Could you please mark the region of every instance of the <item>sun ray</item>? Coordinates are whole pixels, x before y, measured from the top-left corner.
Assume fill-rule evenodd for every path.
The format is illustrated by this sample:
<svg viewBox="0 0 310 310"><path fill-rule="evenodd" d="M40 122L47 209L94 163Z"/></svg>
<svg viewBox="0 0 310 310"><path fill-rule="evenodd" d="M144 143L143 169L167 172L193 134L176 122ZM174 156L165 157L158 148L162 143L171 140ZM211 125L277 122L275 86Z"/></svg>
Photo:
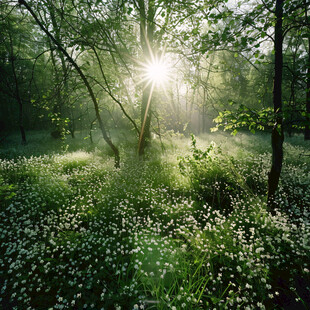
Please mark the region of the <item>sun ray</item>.
<svg viewBox="0 0 310 310"><path fill-rule="evenodd" d="M140 148L140 146L143 138L144 132L144 130L148 113L148 112L150 105L152 97L152 96L154 89L154 83L152 83L151 89L149 95L147 104L145 112L141 129L140 134L138 146L138 151Z"/></svg>
<svg viewBox="0 0 310 310"><path fill-rule="evenodd" d="M140 83L147 83L148 86L150 82L151 83L155 85L153 86L158 86L164 88L165 88L166 84L171 80L170 74L170 70L169 66L165 60L164 56L164 52L160 57L156 56L153 55L152 60L145 63L141 64L142 70L141 79Z"/></svg>

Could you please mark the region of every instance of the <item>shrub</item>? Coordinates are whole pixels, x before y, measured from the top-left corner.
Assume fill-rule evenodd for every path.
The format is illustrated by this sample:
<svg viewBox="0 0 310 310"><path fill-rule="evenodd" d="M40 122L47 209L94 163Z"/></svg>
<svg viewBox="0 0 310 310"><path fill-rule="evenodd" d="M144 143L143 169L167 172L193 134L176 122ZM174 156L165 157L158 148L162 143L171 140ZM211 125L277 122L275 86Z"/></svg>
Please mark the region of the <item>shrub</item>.
<svg viewBox="0 0 310 310"><path fill-rule="evenodd" d="M231 195L241 191L238 182L240 180L240 176L236 173L231 165L231 159L223 154L221 148L212 141L206 149L205 151L198 148L195 136L191 134L191 154L183 157L179 157L179 166L181 174L188 177L197 195L204 200L213 206L223 210L229 210L231 203Z"/></svg>

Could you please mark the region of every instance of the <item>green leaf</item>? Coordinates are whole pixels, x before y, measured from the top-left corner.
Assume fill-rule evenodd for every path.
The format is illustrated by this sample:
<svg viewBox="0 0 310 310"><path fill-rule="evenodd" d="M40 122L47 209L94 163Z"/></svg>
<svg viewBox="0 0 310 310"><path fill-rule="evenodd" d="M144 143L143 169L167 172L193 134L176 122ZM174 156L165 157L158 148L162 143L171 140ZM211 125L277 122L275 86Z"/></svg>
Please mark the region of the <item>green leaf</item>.
<svg viewBox="0 0 310 310"><path fill-rule="evenodd" d="M242 37L241 40L241 44L244 46L248 45L247 44L247 38L246 37Z"/></svg>
<svg viewBox="0 0 310 310"><path fill-rule="evenodd" d="M193 36L194 35L197 35L199 33L198 28L194 28L192 31Z"/></svg>

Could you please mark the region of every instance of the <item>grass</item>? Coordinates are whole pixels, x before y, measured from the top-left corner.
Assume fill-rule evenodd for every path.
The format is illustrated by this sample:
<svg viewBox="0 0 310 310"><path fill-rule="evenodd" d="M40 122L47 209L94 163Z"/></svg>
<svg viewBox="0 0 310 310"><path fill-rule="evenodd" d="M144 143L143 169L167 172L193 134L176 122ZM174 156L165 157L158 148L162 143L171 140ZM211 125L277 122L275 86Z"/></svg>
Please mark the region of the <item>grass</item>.
<svg viewBox="0 0 310 310"><path fill-rule="evenodd" d="M251 136L244 134L235 137L219 134L205 135L198 137L194 148L189 138L175 136L163 140L165 151L156 139L147 154L147 160L141 161L136 157L133 143L119 144L123 161L120 169L114 169L112 160L101 144L92 145L80 135L77 141L67 139L67 146L52 140L43 133L35 133L26 148L20 147L14 137L0 150L0 296L2 309L292 309L308 309L310 302L310 157L304 156L310 149L298 136L285 141L285 161L277 201L278 207L274 216L266 210L266 181L271 159L268 135Z"/></svg>

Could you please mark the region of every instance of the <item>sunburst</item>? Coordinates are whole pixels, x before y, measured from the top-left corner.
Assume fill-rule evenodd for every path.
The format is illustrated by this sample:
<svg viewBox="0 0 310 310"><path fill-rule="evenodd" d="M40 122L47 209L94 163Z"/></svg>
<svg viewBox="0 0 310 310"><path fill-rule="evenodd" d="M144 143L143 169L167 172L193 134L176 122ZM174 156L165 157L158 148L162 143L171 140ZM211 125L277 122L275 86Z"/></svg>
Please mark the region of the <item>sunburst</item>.
<svg viewBox="0 0 310 310"><path fill-rule="evenodd" d="M144 65L142 71L143 71L142 78L142 79L148 83L151 83L155 85L153 86L157 86L165 88L166 84L168 83L170 78L169 75L169 68L167 64L162 57L158 58L155 58L151 61Z"/></svg>
<svg viewBox="0 0 310 310"><path fill-rule="evenodd" d="M143 83L145 88L150 84L152 84L152 88L161 88L166 89L167 85L171 80L171 67L167 61L166 62L167 58L165 54L165 49L159 54L155 54L150 48L150 59L143 63L139 62L141 68L140 83Z"/></svg>

